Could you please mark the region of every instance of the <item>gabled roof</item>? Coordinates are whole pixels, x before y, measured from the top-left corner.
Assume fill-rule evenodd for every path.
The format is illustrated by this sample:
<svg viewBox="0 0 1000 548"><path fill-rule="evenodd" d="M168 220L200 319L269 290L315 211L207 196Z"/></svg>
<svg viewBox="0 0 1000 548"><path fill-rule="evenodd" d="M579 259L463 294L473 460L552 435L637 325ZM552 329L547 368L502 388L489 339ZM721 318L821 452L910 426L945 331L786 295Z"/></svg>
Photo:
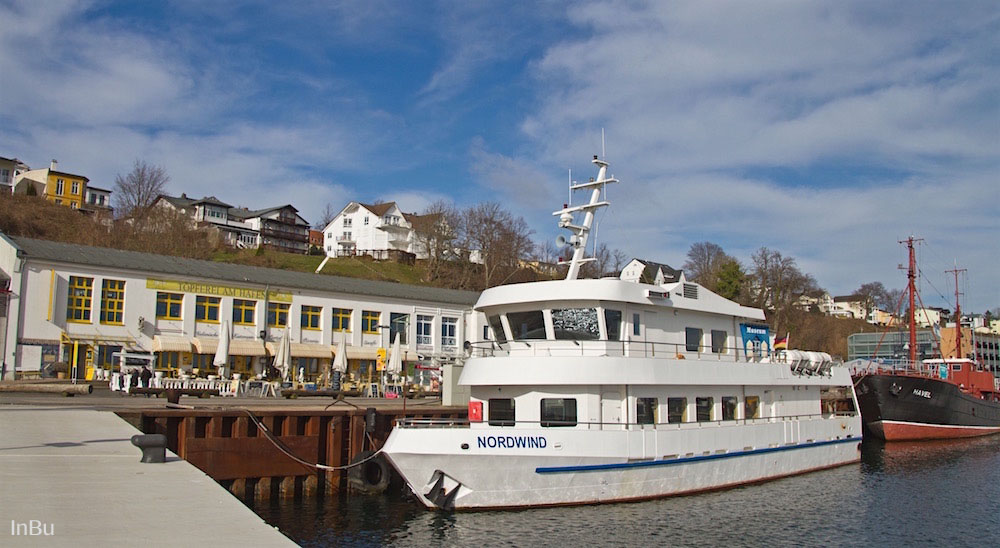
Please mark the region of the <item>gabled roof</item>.
<svg viewBox="0 0 1000 548"><path fill-rule="evenodd" d="M374 213L380 217L386 214L392 207L396 206L396 202L387 202L375 204L370 204L358 203L363 207Z"/></svg>
<svg viewBox="0 0 1000 548"><path fill-rule="evenodd" d="M682 270L674 269L668 265L636 258L632 259L639 262L645 266L639 281L646 283L654 283L657 271L663 271L664 283L670 283L679 282Z"/></svg>
<svg viewBox="0 0 1000 548"><path fill-rule="evenodd" d="M198 200L193 200L191 204L202 204L213 205L226 208L231 208L232 206L220 200L214 196L207 196L209 197L204 197Z"/></svg>
<svg viewBox="0 0 1000 548"><path fill-rule="evenodd" d="M19 248L23 250L27 259L127 270L156 275L202 278L257 285L294 289L303 289L340 294L366 295L402 300L408 302L417 301L452 304L471 307L479 297L479 292L455 290L292 271L119 250L20 237L7 237Z"/></svg>

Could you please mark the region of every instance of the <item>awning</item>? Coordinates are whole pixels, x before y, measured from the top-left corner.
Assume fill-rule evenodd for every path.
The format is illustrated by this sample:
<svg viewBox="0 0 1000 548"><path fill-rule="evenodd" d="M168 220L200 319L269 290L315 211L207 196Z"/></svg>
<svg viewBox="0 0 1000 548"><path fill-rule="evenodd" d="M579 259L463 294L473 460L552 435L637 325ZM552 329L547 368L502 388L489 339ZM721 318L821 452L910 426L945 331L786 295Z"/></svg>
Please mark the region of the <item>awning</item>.
<svg viewBox="0 0 1000 548"><path fill-rule="evenodd" d="M264 346L261 341L245 339L230 339L229 355L244 356L251 356L262 357L266 355Z"/></svg>
<svg viewBox="0 0 1000 548"><path fill-rule="evenodd" d="M354 360L376 360L378 347L359 347L347 346L347 358ZM418 359L416 351L403 350L403 361L414 361ZM331 349L336 353L336 348L335 346ZM389 350L388 347L386 350L388 359Z"/></svg>
<svg viewBox="0 0 1000 548"><path fill-rule="evenodd" d="M330 359L332 358L332 351L330 346L320 344L304 343L291 343L291 357ZM271 342L266 342L266 350L269 355L274 356L277 350L277 343Z"/></svg>
<svg viewBox="0 0 1000 548"><path fill-rule="evenodd" d="M192 340L194 352L200 354L215 354L217 350L219 341L218 339L204 338L194 338Z"/></svg>
<svg viewBox="0 0 1000 548"><path fill-rule="evenodd" d="M368 360L377 360L377 347L359 347L347 346L347 359Z"/></svg>
<svg viewBox="0 0 1000 548"><path fill-rule="evenodd" d="M156 335L153 340L152 347L153 352L191 352L192 348L191 339L184 337L177 337Z"/></svg>

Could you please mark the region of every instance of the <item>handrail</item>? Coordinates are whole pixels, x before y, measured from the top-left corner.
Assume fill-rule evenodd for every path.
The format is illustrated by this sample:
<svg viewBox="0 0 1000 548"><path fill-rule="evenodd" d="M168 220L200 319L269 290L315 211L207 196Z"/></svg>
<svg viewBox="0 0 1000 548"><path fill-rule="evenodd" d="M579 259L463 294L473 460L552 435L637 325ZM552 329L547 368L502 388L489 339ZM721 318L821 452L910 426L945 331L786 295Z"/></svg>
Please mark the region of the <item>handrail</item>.
<svg viewBox="0 0 1000 548"><path fill-rule="evenodd" d="M723 420L646 423L642 424L633 422L625 423L618 422L614 423L577 421L571 425L547 426L545 428L571 428L575 426L591 426L630 427L626 430L642 431L650 427L657 429L663 427L692 428L706 426L731 426L751 424L763 424L785 422L792 420L806 420L825 419L842 416L847 417L857 416L857 411L835 411L831 413L822 413L804 414ZM462 428L467 427L472 423L467 419L405 418L397 418L394 425L400 428L424 428L440 427ZM504 422L503 428L514 428L518 425L540 425L561 422L556 420L536 421L519 420L511 421L505 419L492 422ZM483 419L482 423L490 423L489 419Z"/></svg>
<svg viewBox="0 0 1000 548"><path fill-rule="evenodd" d="M699 345L696 350L690 350L686 343L639 341L576 340L560 339L554 340L540 339L517 340L500 342L489 340L470 342L468 347L473 357L521 356L542 357L633 357L725 361L737 363L771 363L794 364L787 352L783 350L763 352L758 356L746 356L742 348L734 346L719 347L720 353L710 345Z"/></svg>

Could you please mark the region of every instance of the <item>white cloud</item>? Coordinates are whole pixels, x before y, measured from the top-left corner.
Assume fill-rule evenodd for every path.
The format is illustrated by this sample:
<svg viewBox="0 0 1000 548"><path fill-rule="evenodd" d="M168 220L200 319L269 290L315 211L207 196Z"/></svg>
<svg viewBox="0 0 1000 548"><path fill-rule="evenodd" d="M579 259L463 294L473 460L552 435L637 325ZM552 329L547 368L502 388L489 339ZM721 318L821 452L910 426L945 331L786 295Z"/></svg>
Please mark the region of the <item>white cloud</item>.
<svg viewBox="0 0 1000 548"><path fill-rule="evenodd" d="M602 127L608 129L609 157L623 182L603 227L605 240L629 252L681 264L691 243L712 239L747 260L752 249L765 245L792 255L834 292L847 292L874 278L894 286L898 240L912 232L945 246L984 281L1000 276L1000 266L983 257L996 256L998 224L994 199L1000 158L997 133L1000 117L994 98L1000 90L996 39L1000 17L994 3L970 2L958 6L934 4L683 2L594 2L567 12L585 32L552 45L533 67L539 83L539 107L525 117L520 128L539 148L534 160L542 165L588 158ZM998 296L983 289L968 297L980 307L995 306ZM793 171L791 175L766 175L774 168Z"/></svg>

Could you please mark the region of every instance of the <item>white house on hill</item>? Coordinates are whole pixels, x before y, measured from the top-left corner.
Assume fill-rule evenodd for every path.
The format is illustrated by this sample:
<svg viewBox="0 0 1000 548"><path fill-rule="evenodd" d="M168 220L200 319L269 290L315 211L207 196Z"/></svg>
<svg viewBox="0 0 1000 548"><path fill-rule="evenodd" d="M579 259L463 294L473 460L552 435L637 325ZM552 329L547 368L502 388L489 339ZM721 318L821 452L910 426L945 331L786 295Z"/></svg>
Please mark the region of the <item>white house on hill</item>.
<svg viewBox="0 0 1000 548"><path fill-rule="evenodd" d="M638 259L634 258L623 268L620 276L620 280L642 283L661 285L665 283L685 282L683 271L674 269L667 265Z"/></svg>
<svg viewBox="0 0 1000 548"><path fill-rule="evenodd" d="M427 258L427 252L418 243L413 230L413 221L420 216L403 212L395 202L368 204L357 202L349 202L323 230L323 244L326 255L331 257L359 255L368 255L378 259L386 259L395 254L409 254L421 259Z"/></svg>

